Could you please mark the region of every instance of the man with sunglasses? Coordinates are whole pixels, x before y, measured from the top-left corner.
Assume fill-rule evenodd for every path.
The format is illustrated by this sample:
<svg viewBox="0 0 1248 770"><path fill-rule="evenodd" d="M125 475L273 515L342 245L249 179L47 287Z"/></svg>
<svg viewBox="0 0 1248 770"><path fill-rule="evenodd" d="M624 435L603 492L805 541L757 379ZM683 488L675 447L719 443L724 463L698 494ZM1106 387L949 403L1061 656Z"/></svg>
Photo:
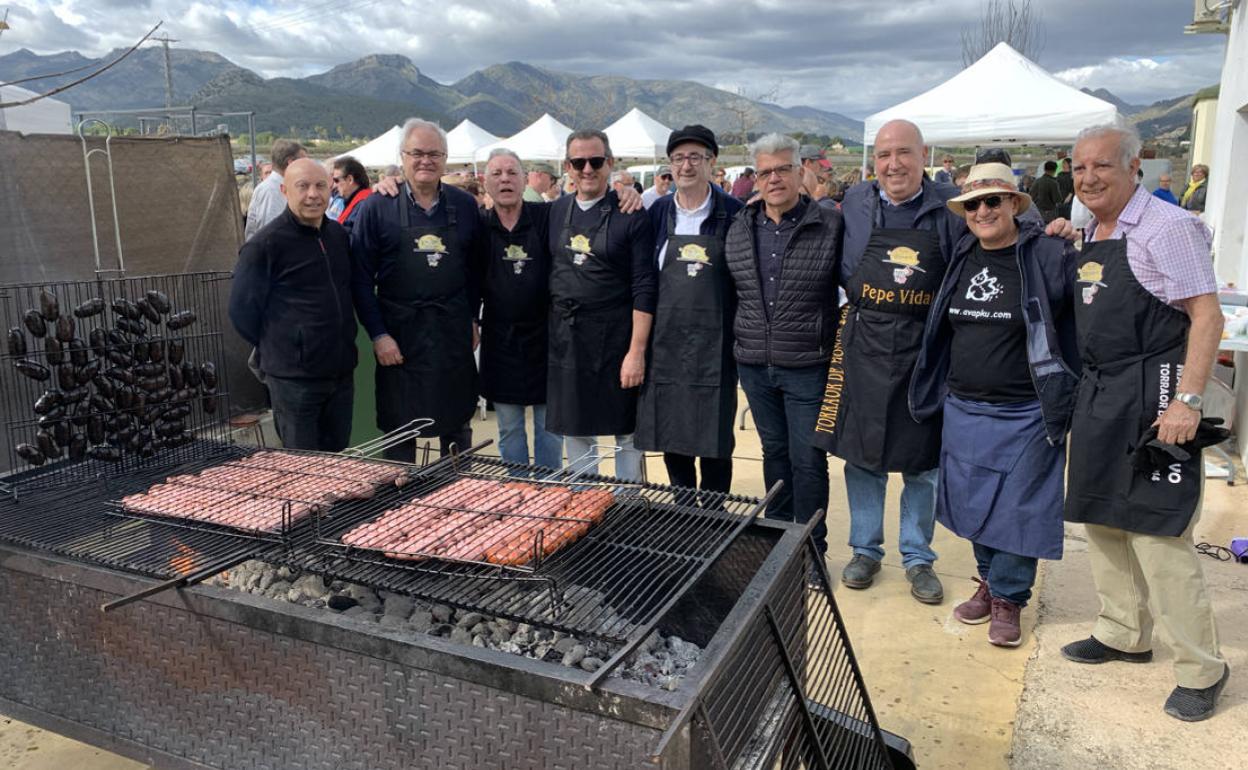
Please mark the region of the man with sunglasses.
<svg viewBox="0 0 1248 770"><path fill-rule="evenodd" d="M474 269L484 234L473 195L440 181L446 170L446 135L438 125L414 117L404 124L401 145L402 182L397 198L374 194L361 203L351 236L353 291L357 315L369 333L377 360L376 397L378 428L389 433L418 418L433 418L434 424L423 431L423 436L437 436L444 455L453 445L465 450L471 443L470 418L477 405L477 371L473 353L477 338L478 285ZM414 438L387 448L386 457L411 463L415 458Z"/></svg>
<svg viewBox="0 0 1248 770"><path fill-rule="evenodd" d="M737 403L737 374L732 352L732 321L736 306L735 289L725 261L725 242L730 223L744 204L710 182L719 148L714 133L699 124L672 131L666 147L676 181L676 194L659 198L648 211L655 238L659 288L646 381L639 396L636 446L643 451L662 451L671 484L715 492L729 492L732 477L733 425ZM701 479L699 483L695 462L700 463Z"/></svg>
<svg viewBox="0 0 1248 770"><path fill-rule="evenodd" d="M350 155L333 160L331 175L333 185L344 203L341 212L337 214L336 219L350 233L359 204L372 193L371 183L366 170L360 162Z"/></svg>
<svg viewBox="0 0 1248 770"><path fill-rule="evenodd" d="M673 174L671 168L665 166L659 168L654 177L654 184L642 192L642 201L645 208L649 210L658 199L666 195L670 192L673 181Z"/></svg>
<svg viewBox="0 0 1248 770"><path fill-rule="evenodd" d="M549 233L552 262L550 285L552 307L549 342L547 430L565 436L568 456L572 461L590 454L597 436L614 436L619 449L615 455L615 475L636 481L642 478L642 454L633 447L638 386L645 380L645 357L657 296L653 257L653 235L644 211L626 214L619 210L618 194L608 189L614 163L607 136L599 130L578 130L568 135L566 170L576 183L576 195L563 197L551 204ZM596 470L596 459L584 464Z"/></svg>

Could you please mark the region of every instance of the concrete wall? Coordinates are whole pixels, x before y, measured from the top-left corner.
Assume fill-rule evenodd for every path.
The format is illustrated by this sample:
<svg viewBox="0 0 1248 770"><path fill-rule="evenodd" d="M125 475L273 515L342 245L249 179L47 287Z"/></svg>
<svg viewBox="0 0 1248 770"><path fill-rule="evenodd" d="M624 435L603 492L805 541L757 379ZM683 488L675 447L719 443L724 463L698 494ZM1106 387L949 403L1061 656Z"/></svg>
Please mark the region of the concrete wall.
<svg viewBox="0 0 1248 770"><path fill-rule="evenodd" d="M1188 166L1189 176L1191 166L1198 164L1211 165L1215 146L1215 134L1216 118L1219 100L1215 98L1206 98L1198 101L1194 104L1192 111L1191 138L1191 153Z"/></svg>

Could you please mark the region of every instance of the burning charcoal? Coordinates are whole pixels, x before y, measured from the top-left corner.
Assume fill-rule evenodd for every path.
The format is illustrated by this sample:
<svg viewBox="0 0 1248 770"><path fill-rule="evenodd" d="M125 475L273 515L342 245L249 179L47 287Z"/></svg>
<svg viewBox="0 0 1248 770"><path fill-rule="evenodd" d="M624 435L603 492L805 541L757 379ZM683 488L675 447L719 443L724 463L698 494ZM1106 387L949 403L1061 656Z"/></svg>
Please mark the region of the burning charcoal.
<svg viewBox="0 0 1248 770"><path fill-rule="evenodd" d="M456 626L451 630L449 638L451 642L463 645L471 645L473 637L471 633L466 629L460 626Z"/></svg>
<svg viewBox="0 0 1248 770"><path fill-rule="evenodd" d="M450 623L454 615L454 611L451 607L440 604L436 604L431 609L432 616L437 623Z"/></svg>
<svg viewBox="0 0 1248 770"><path fill-rule="evenodd" d="M496 626L491 629L490 636L490 642L498 647L511 641L512 637L511 633L501 626Z"/></svg>
<svg viewBox="0 0 1248 770"><path fill-rule="evenodd" d="M149 290L145 292L145 298L150 306L160 314L168 314L171 310L171 304L168 296L164 293L158 290Z"/></svg>
<svg viewBox="0 0 1248 770"><path fill-rule="evenodd" d="M40 291L40 315L49 323L57 322L60 316L59 302L56 296L45 289Z"/></svg>
<svg viewBox="0 0 1248 770"><path fill-rule="evenodd" d="M384 602L384 615L395 617L401 620L405 620L411 615L414 608L414 603L411 598L403 596L389 596Z"/></svg>
<svg viewBox="0 0 1248 770"><path fill-rule="evenodd" d="M94 316L102 312L105 308L106 304L102 298L92 298L78 305L73 311L74 316L81 319Z"/></svg>
<svg viewBox="0 0 1248 770"><path fill-rule="evenodd" d="M407 621L412 630L418 633L429 633L434 626L433 617L432 613L427 610L416 610Z"/></svg>
<svg viewBox="0 0 1248 770"><path fill-rule="evenodd" d="M587 656L580 661L579 665L584 671L592 673L601 668L605 661L602 659L597 657Z"/></svg>
<svg viewBox="0 0 1248 770"><path fill-rule="evenodd" d="M561 655L565 654L577 645L577 640L572 637L564 636L555 641L553 650Z"/></svg>
<svg viewBox="0 0 1248 770"><path fill-rule="evenodd" d="M20 327L13 327L8 330L8 351L11 356L18 357L26 355L27 351L27 345L25 336Z"/></svg>
<svg viewBox="0 0 1248 770"><path fill-rule="evenodd" d="M483 622L485 618L483 614L476 612L468 612L461 615L457 621L456 625L463 628L471 629L479 623Z"/></svg>
<svg viewBox="0 0 1248 770"><path fill-rule="evenodd" d="M271 598L278 598L286 595L286 593L290 590L291 584L284 580L277 580L269 588L265 594Z"/></svg>

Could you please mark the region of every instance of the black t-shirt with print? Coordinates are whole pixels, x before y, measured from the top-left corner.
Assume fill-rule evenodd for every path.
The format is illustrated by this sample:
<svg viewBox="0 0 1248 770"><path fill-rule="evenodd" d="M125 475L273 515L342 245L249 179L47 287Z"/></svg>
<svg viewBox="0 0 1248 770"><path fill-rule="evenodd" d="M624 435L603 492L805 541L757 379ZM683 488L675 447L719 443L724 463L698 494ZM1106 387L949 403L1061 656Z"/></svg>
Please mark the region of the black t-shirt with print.
<svg viewBox="0 0 1248 770"><path fill-rule="evenodd" d="M1035 400L1037 396L1031 379L1026 350L1026 337L1021 298L1021 279L1014 246L987 251L977 244L963 266L947 314L953 333L948 384L951 392L964 399L993 403L1010 403Z"/></svg>

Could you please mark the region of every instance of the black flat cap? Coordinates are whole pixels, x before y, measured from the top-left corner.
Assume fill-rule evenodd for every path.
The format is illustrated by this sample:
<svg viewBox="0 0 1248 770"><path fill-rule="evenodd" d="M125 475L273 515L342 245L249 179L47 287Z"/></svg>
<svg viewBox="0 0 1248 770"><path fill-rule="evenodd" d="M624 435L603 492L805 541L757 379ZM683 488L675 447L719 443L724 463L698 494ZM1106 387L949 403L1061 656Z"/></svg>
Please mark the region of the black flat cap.
<svg viewBox="0 0 1248 770"><path fill-rule="evenodd" d="M998 147L981 147L976 150L975 165L990 163L1001 163L1008 166L1012 166L1011 156L1006 149Z"/></svg>
<svg viewBox="0 0 1248 770"><path fill-rule="evenodd" d="M667 143L666 151L670 155L674 148L680 144L687 142L696 142L708 148L713 155L718 156L719 150L715 135L709 128L699 124L685 126L672 132Z"/></svg>

